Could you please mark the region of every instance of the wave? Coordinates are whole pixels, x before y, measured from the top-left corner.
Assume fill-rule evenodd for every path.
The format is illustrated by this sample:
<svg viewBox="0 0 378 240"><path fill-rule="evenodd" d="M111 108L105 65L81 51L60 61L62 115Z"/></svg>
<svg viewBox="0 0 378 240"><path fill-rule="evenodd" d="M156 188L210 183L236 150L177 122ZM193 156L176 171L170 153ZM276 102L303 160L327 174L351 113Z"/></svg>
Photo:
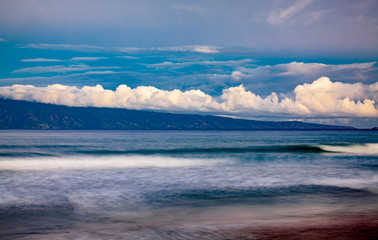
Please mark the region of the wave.
<svg viewBox="0 0 378 240"><path fill-rule="evenodd" d="M365 144L342 145L319 145L319 148L324 151L328 152L341 153L353 154L368 155L378 155L378 143L367 143Z"/></svg>
<svg viewBox="0 0 378 240"><path fill-rule="evenodd" d="M264 153L330 153L344 153L353 154L374 155L378 154L378 144L372 143L366 144L337 145L285 145L263 146L234 147L224 147L202 148L186 148L164 149L149 149L127 150L80 150L75 153L93 154L96 155L113 155L134 154L141 155L164 154L187 154L228 153L247 153L251 152Z"/></svg>
<svg viewBox="0 0 378 240"><path fill-rule="evenodd" d="M234 203L238 201L247 201L250 203L255 200L265 202L269 199L272 201L277 201L276 197L306 196L309 197L316 195L342 197L349 196L353 197L362 196L370 196L375 197L375 194L365 189L357 189L348 187L324 185L309 184L311 185L297 185L287 186L265 187L237 188L190 189L183 190L180 192L176 192L172 193L168 191L164 190L153 192L150 198L152 203L159 204L173 204L177 205L194 203L195 204L200 204L210 202L230 202Z"/></svg>
<svg viewBox="0 0 378 240"><path fill-rule="evenodd" d="M357 155L378 155L378 143L367 143L365 144L332 144L310 145L267 145L257 146L235 147L204 147L182 148L145 148L120 150L118 149L99 149L89 146L65 146L57 145L55 148L54 145L47 146L32 146L29 150L23 146L15 146L12 148L7 146L7 149L0 153L0 158L5 157L34 157L71 155L72 156L79 155L83 156L87 155L102 156L107 156L112 155L116 156L125 155L174 155L197 154L216 154L269 153L281 153L304 154L323 154L327 153L334 154L341 154L346 155L350 154ZM1 150L4 146L0 146Z"/></svg>
<svg viewBox="0 0 378 240"><path fill-rule="evenodd" d="M131 168L148 168L150 167L163 168L192 167L211 166L217 164L223 163L227 160L209 159L181 158L171 158L154 156L147 158L140 156L111 156L113 157L106 156L90 157L90 158L83 156L73 156L69 157L63 157L27 158L19 158L0 161L0 170L5 171L23 171L38 170L42 171L49 170L77 170L100 169Z"/></svg>
<svg viewBox="0 0 378 240"><path fill-rule="evenodd" d="M78 153L90 154L99 155L104 155L111 154L109 155L128 154L148 155L155 154L193 154L197 153L201 154L212 153L237 153L260 152L299 152L297 153L306 152L312 152L317 153L326 151L317 146L303 145L288 145L284 146L262 146L240 147L225 147L203 148L186 148L164 149L149 149L127 150L80 150L75 152Z"/></svg>

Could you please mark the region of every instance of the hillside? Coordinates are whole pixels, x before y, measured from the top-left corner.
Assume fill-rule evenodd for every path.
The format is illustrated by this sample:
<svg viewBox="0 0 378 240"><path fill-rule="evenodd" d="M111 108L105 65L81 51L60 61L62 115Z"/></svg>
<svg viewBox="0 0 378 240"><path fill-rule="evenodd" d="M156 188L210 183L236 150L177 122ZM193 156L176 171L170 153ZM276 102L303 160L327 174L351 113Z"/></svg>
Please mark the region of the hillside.
<svg viewBox="0 0 378 240"><path fill-rule="evenodd" d="M204 115L182 114L176 114L148 111L107 108L83 107L70 107L58 105L11 100L0 99L0 129L97 129L120 130L335 130L354 129L353 127L326 125L307 123L296 121L279 122L246 120Z"/></svg>

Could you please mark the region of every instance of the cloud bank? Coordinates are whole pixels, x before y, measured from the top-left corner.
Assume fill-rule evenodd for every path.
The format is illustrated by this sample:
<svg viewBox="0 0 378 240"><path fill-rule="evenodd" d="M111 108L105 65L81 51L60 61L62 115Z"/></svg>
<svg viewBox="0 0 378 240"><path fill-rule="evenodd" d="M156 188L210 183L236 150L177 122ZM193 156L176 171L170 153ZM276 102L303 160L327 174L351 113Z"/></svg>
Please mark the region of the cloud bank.
<svg viewBox="0 0 378 240"><path fill-rule="evenodd" d="M147 109L171 111L198 112L248 117L259 116L285 116L322 117L378 117L378 109L376 105L378 94L378 82L369 85L360 83L348 84L350 83L332 82L328 77L322 77L311 83L297 86L291 93L292 97L280 97L274 92L264 98L246 90L243 85L224 89L221 95L217 97L213 97L199 90L180 91L176 89L171 91L163 90L150 86L140 86L132 89L126 85L119 85L115 91L104 89L101 85L78 88L74 86L67 86L56 84L45 87L37 87L30 85L15 85L7 87L0 87L0 96L8 99L23 100L71 106L124 108L133 109Z"/></svg>

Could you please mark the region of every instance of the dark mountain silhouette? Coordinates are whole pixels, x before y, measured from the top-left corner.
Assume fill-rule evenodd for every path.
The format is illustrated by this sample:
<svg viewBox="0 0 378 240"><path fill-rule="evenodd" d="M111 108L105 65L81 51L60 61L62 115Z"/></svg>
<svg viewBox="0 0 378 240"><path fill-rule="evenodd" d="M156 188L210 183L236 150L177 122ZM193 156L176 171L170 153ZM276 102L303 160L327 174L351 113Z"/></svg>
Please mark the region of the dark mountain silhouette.
<svg viewBox="0 0 378 240"><path fill-rule="evenodd" d="M246 120L204 115L184 114L177 114L147 111L110 108L82 107L72 107L23 101L0 99L0 129L91 129L124 130L341 130L354 129L353 127L316 124L297 121L287 121L279 122Z"/></svg>

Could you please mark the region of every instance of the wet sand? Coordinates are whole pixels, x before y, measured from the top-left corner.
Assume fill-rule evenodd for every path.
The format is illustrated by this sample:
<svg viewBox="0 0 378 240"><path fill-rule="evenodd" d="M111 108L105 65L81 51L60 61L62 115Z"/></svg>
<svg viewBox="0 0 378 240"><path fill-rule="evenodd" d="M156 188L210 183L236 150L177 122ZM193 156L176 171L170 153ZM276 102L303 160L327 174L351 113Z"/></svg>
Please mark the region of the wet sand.
<svg viewBox="0 0 378 240"><path fill-rule="evenodd" d="M336 240L369 240L377 239L378 235L378 212L370 213L358 213L325 215L321 214L317 215L295 216L282 218L258 219L252 219L240 218L239 221L232 216L231 219L197 219L197 221L190 217L188 219L164 220L157 221L153 218L147 221L131 221L111 219L103 219L85 223L78 224L72 228L30 233L22 233L10 236L4 239L52 240L57 239L63 240L86 239L101 240L122 239L139 240L137 239L166 240L186 240L190 239L215 240L234 240L247 239L266 240L270 239L309 240L329 239Z"/></svg>
<svg viewBox="0 0 378 240"><path fill-rule="evenodd" d="M295 224L291 224L280 226L247 227L224 232L225 239L259 239L263 240L274 239L301 240L317 240L321 239L344 240L369 240L378 239L378 215L372 216L361 215L361 216L341 216L322 220L325 222L315 222L317 223L306 222ZM349 220L342 220L343 217ZM228 234L230 237L226 238Z"/></svg>

